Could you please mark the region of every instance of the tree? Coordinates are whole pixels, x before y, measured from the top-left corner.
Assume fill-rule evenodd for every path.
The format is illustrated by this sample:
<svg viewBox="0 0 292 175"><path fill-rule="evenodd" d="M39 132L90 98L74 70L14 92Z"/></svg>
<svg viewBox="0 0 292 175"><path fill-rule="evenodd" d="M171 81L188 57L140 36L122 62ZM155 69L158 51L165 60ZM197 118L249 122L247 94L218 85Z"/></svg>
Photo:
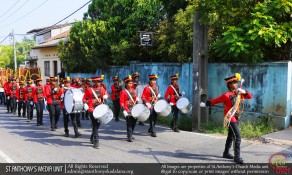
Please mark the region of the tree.
<svg viewBox="0 0 292 175"><path fill-rule="evenodd" d="M213 61L246 62L256 62L270 60L286 60L291 59L291 54L292 24L291 20L292 2L287 0L256 0L236 1L232 0L222 1L218 0L214 1L202 0L195 0L195 2L199 4L198 9L202 22L208 24L210 28L209 32L210 36L210 57Z"/></svg>
<svg viewBox="0 0 292 175"><path fill-rule="evenodd" d="M0 45L0 68L7 68L10 63L11 59L12 57L13 59L13 47L8 45L9 46Z"/></svg>

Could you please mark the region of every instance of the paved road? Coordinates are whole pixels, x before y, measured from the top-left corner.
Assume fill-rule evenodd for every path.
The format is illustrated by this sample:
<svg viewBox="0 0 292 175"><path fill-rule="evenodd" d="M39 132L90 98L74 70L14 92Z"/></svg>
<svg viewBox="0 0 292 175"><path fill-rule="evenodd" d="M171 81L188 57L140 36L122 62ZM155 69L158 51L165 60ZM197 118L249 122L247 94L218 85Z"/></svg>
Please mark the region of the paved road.
<svg viewBox="0 0 292 175"><path fill-rule="evenodd" d="M35 117L32 122L27 123L25 119L12 114L7 114L4 106L0 106L0 131L1 135L0 148L0 163L12 162L21 163L70 163L74 162L91 163L183 163L232 163L232 161L221 158L225 142L225 136L210 135L191 132L186 132L182 131L179 133L172 132L168 127L159 127L157 132L158 138L152 138L147 134L148 126L136 126L136 137L134 142L130 143L126 141L126 126L124 120L118 122L112 121L107 125L102 125L100 129L100 137L101 149L94 149L89 142L91 132L89 120L82 120L83 127L79 130L83 135L79 138L73 138L72 128L70 125L71 137L67 138L63 136L64 133L62 125L63 121L61 117L57 131L51 132L49 126L49 117L46 111L44 118L44 126L36 126ZM241 148L242 156L247 163L267 163L271 155L279 152L292 155L292 146L284 145L265 144L258 142L243 141Z"/></svg>

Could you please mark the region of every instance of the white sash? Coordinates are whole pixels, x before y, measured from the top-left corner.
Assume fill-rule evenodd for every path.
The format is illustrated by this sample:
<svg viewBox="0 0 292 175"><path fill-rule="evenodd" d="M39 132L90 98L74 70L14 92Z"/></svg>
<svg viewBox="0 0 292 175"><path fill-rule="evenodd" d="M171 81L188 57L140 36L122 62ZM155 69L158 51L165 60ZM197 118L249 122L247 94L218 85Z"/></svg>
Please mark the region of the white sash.
<svg viewBox="0 0 292 175"><path fill-rule="evenodd" d="M92 92L93 93L95 97L98 101L100 104L101 100L97 97L97 95L93 89L94 88L91 88Z"/></svg>
<svg viewBox="0 0 292 175"><path fill-rule="evenodd" d="M170 85L178 97L179 97L179 95L176 90L172 85Z"/></svg>
<svg viewBox="0 0 292 175"><path fill-rule="evenodd" d="M125 89L125 90L130 98L135 105L135 102L132 97L130 93L129 93L127 89Z"/></svg>

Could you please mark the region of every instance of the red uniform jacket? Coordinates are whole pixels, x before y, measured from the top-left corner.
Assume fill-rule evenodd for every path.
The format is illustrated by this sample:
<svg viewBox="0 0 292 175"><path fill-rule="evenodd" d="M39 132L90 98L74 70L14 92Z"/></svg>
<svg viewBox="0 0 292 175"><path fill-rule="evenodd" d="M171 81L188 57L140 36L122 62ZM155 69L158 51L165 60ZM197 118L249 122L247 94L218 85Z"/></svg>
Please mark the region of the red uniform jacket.
<svg viewBox="0 0 292 175"><path fill-rule="evenodd" d="M227 92L216 98L210 100L212 106L219 103L224 103L225 107L224 108L224 116L226 115L228 111L232 108L234 103L235 103L235 101L237 94L236 92L227 91ZM250 99L252 98L252 94L251 93L247 93L247 94L242 95L242 98L246 99ZM232 117L230 121L231 122L237 122L236 117L232 116L230 117Z"/></svg>
<svg viewBox="0 0 292 175"><path fill-rule="evenodd" d="M57 92L55 92L53 91L55 87L56 89L57 85L52 86L52 84L50 87L45 89L45 92L47 100L47 104L61 104L61 100L60 98L62 94L62 91L61 93L59 89Z"/></svg>
<svg viewBox="0 0 292 175"><path fill-rule="evenodd" d="M164 96L166 101L173 103L175 106L177 101L178 101L180 93L179 95L179 87L177 84L176 86L172 86L175 88L176 92L175 92L171 86L168 86L167 90L166 91L165 96ZM170 97L170 98L167 97L171 96Z"/></svg>
<svg viewBox="0 0 292 175"><path fill-rule="evenodd" d="M104 89L107 90L106 85L102 83L101 82L101 87L102 85Z"/></svg>
<svg viewBox="0 0 292 175"><path fill-rule="evenodd" d="M112 95L111 93L111 99L114 100L118 100L116 99L120 98L120 94L121 90L119 86L114 84L111 86Z"/></svg>
<svg viewBox="0 0 292 175"><path fill-rule="evenodd" d="M18 100L18 104L19 103L23 101L25 101L25 97L26 91L25 87L21 87L23 88L18 88L16 92L16 96Z"/></svg>
<svg viewBox="0 0 292 175"><path fill-rule="evenodd" d="M91 89L90 87L86 88L83 98L83 102L87 103L89 108L88 110L89 112L93 112L94 108L99 105L103 103L103 96L108 94L107 93L106 90L101 86L95 87L94 85ZM92 90L95 91L96 95L97 95L98 99L96 99L92 91Z"/></svg>
<svg viewBox="0 0 292 175"><path fill-rule="evenodd" d="M145 104L148 103L153 104L159 99L154 97L156 96L157 98L158 94L158 86L154 85L156 86L152 86L148 85L150 86L146 86L143 91L142 96L143 103ZM153 94L154 91L155 95ZM152 90L150 89L151 87L152 89ZM153 92L152 91L153 89Z"/></svg>
<svg viewBox="0 0 292 175"><path fill-rule="evenodd" d="M120 93L120 105L122 109L123 110L124 110L129 113L129 111L130 113L133 107L136 103L137 97L136 90L132 88L129 90L128 91L132 97L132 99L131 99L126 91L126 89L122 90Z"/></svg>
<svg viewBox="0 0 292 175"><path fill-rule="evenodd" d="M15 84L12 84L11 87L11 91L10 96L11 98L15 97L16 98L17 97L16 93L18 88L18 86L15 82Z"/></svg>
<svg viewBox="0 0 292 175"><path fill-rule="evenodd" d="M10 96L11 91L11 87L12 87L11 83L7 82L4 84L4 91L6 96Z"/></svg>
<svg viewBox="0 0 292 175"><path fill-rule="evenodd" d="M44 86L40 86L42 85L38 86L38 84L36 87L35 85L33 97L33 101L36 103L38 103L39 100L42 100L46 97L45 92Z"/></svg>
<svg viewBox="0 0 292 175"><path fill-rule="evenodd" d="M76 88L81 88L82 86L82 84L76 83L71 87Z"/></svg>
<svg viewBox="0 0 292 175"><path fill-rule="evenodd" d="M134 88L135 90L138 85L138 83L133 83L132 86L133 90Z"/></svg>
<svg viewBox="0 0 292 175"><path fill-rule="evenodd" d="M60 104L60 108L63 109L64 109L64 99L63 98L65 97L61 98L62 95L65 95L65 89L63 87L59 89L60 97L60 101L61 99Z"/></svg>
<svg viewBox="0 0 292 175"><path fill-rule="evenodd" d="M27 100L33 101L35 88L32 86L26 86L25 89L26 94L25 95L25 101L29 101Z"/></svg>

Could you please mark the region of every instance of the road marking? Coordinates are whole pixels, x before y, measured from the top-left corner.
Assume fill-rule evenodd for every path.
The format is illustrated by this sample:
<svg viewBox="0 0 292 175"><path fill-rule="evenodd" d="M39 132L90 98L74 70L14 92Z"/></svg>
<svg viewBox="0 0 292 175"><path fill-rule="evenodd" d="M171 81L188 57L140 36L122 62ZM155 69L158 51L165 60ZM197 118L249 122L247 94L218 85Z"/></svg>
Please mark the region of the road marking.
<svg viewBox="0 0 292 175"><path fill-rule="evenodd" d="M8 163L16 163L14 161L3 152L0 150L0 157L1 157Z"/></svg>

